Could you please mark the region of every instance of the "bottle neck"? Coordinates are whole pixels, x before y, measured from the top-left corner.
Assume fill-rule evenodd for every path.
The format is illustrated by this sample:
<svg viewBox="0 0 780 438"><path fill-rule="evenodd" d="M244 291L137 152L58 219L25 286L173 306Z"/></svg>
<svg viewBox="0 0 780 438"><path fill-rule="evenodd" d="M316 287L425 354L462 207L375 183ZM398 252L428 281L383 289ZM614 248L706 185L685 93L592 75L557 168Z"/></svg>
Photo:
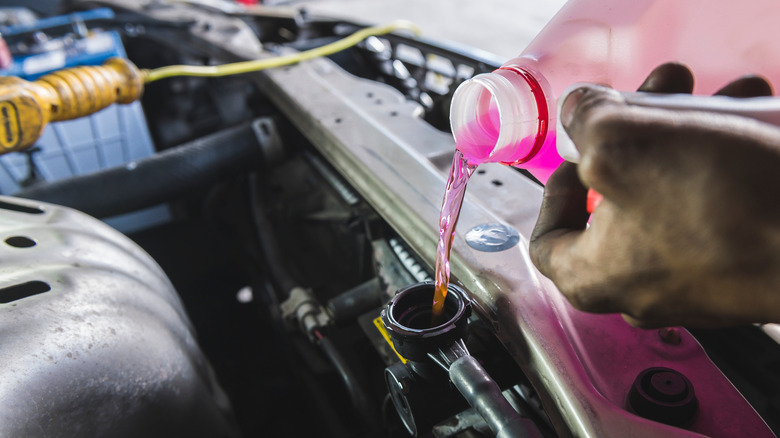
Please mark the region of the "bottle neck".
<svg viewBox="0 0 780 438"><path fill-rule="evenodd" d="M478 164L484 162L497 162L510 165L521 165L537 155L545 142L553 113L542 84L543 78L529 69L515 65L506 65L491 73L481 74L462 83L454 93L451 108L451 127L456 140L456 145L469 160Z"/></svg>

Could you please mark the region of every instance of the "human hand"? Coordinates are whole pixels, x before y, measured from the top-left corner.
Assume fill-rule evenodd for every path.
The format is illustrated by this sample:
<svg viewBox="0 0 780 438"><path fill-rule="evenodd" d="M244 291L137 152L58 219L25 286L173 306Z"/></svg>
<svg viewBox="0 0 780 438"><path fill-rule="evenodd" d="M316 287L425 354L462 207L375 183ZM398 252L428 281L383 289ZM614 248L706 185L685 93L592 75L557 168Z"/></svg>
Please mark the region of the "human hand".
<svg viewBox="0 0 780 438"><path fill-rule="evenodd" d="M736 116L688 111L683 112L625 105L592 88L572 95L563 104L561 122L581 153L580 165L565 163L548 180L540 215L531 238L530 253L534 264L552 280L575 307L589 312L622 313L629 323L642 327L678 325L709 327L743 323L780 321L780 128ZM671 63L654 70L639 91L666 92L690 92L694 79L685 67ZM718 94L740 97L771 95L771 89L763 79L748 76L726 86ZM587 186L605 196L588 221L585 206Z"/></svg>

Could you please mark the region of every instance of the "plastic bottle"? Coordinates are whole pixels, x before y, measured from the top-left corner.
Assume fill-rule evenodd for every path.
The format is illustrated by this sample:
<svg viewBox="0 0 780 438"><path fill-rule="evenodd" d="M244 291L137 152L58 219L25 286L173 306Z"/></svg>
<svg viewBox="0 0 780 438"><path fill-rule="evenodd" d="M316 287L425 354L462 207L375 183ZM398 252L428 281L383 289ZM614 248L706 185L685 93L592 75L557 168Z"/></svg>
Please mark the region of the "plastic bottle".
<svg viewBox="0 0 780 438"><path fill-rule="evenodd" d="M544 182L563 159L555 152L556 98L569 86L578 82L590 82L608 85L618 90L634 91L655 67L666 62L680 62L690 67L696 78L694 94L711 94L729 82L746 74L760 74L775 84L780 84L780 47L775 38L780 17L780 3L775 0L745 0L737 2L729 0L570 0L519 56L510 60L495 72L478 75L460 85L454 95L451 108L451 124L458 148L473 163L498 162L527 169Z"/></svg>

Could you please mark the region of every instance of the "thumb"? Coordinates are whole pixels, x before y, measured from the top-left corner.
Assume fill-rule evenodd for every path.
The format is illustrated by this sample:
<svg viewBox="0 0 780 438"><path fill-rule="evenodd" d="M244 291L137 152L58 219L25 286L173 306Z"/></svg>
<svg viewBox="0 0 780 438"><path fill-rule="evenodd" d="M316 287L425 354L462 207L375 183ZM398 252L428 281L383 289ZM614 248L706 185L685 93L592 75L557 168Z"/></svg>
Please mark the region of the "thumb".
<svg viewBox="0 0 780 438"><path fill-rule="evenodd" d="M556 272L564 261L559 259L569 252L561 250L572 242L586 226L589 215L586 210L586 198L587 190L581 183L577 174L577 165L565 161L551 176L546 186L542 204L537 222L531 235L529 249L531 260L542 273L555 281Z"/></svg>

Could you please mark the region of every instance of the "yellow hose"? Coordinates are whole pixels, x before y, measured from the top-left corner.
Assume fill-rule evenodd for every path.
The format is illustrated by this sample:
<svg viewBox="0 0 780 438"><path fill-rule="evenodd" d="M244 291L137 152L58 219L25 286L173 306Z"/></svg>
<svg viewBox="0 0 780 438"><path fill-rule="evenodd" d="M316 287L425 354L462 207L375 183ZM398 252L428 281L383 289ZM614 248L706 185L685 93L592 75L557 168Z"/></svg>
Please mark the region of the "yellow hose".
<svg viewBox="0 0 780 438"><path fill-rule="evenodd" d="M421 32L419 28L411 22L400 20L384 25L364 28L342 39L320 47L298 53L269 58L239 62L214 66L204 66L172 65L150 70L146 69L142 70L145 83L176 76L217 77L252 72L289 65L319 57L327 56L347 49L356 45L363 40L371 36L383 35L399 30L409 30L419 35Z"/></svg>

